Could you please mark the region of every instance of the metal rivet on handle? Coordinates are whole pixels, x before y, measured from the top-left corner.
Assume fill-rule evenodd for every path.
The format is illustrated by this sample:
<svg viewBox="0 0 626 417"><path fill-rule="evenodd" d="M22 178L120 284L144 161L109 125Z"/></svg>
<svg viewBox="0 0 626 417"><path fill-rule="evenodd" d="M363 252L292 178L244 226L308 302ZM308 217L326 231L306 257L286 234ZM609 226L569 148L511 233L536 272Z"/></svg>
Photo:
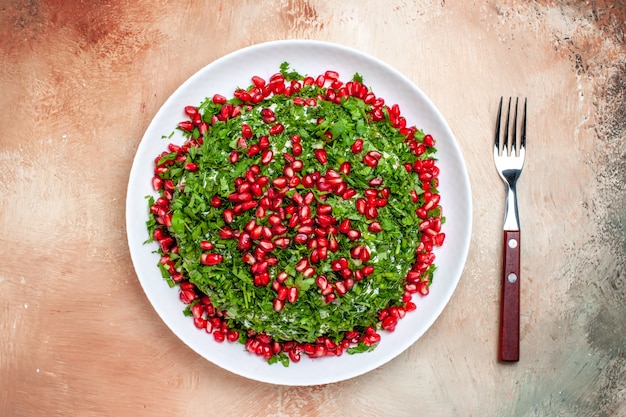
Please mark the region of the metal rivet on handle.
<svg viewBox="0 0 626 417"><path fill-rule="evenodd" d="M508 242L508 246L511 248L516 248L518 244L517 240L514 239L510 239Z"/></svg>
<svg viewBox="0 0 626 417"><path fill-rule="evenodd" d="M507 277L509 283L515 283L517 280L517 275L514 273L509 273Z"/></svg>

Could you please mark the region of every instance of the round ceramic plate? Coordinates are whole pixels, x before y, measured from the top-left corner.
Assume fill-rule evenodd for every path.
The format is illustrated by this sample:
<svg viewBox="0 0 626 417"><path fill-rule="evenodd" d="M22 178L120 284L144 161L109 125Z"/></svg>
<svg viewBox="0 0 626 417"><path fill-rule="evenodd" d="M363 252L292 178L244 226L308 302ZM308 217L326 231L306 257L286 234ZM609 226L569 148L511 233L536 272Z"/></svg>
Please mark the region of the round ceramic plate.
<svg viewBox="0 0 626 417"><path fill-rule="evenodd" d="M472 217L471 195L467 170L458 145L447 123L428 97L408 79L390 66L364 53L339 45L317 41L289 40L259 44L239 50L213 62L199 71L180 86L165 103L151 122L137 150L130 175L127 193L126 212L127 234L131 256L138 277L147 297L162 320L186 345L211 362L231 372L254 380L283 385L311 385L331 383L358 376L383 365L413 345L437 319L452 295L462 274L469 247ZM262 359L245 351L243 345L232 343L218 343L207 333L196 328L190 318L183 315L184 304L179 300L177 288L170 288L161 276L158 264L157 244L143 244L149 238L145 224L148 219L146 195L156 195L151 186L155 157L166 148L168 141L180 144L184 138L177 132L170 139L164 140L185 117L183 110L186 105L199 105L205 98L217 93L230 97L236 88L249 85L252 75L258 75L267 79L278 70L282 62L289 62L290 68L302 74L315 76L331 69L337 71L343 80L349 80L357 72L362 75L364 83L388 103L398 103L409 124L414 125L436 137L439 163L441 204L446 221L443 227L446 237L445 245L435 250L437 267L428 297L413 297L418 309L401 320L393 333L381 332L382 339L376 349L366 353L316 359L304 358L286 368L280 364L269 365Z"/></svg>

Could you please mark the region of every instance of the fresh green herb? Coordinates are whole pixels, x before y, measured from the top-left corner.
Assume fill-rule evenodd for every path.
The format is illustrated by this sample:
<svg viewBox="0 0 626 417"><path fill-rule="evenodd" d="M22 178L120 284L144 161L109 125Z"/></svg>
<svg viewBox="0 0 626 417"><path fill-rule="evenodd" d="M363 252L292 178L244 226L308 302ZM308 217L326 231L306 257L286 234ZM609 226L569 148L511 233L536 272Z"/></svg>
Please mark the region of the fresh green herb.
<svg viewBox="0 0 626 417"><path fill-rule="evenodd" d="M301 75L285 62L267 84L256 76L248 89L238 89L231 100L218 95L185 110L190 119L178 125L188 139L183 146L172 145L157 159L153 183L161 198L149 198L150 217L147 226L151 239L159 243L161 273L170 285L180 285L180 299L188 305L185 314L193 317L195 325L212 333L217 341L241 341L249 351L286 366L303 354L313 357L365 352L374 348L380 339L379 330L393 331L399 320L415 307L411 294L427 295L435 269L433 247L443 244L441 208L437 189L439 169L434 158L434 139L406 122L397 105L388 106L363 84L363 77L356 72L350 82L344 84L332 70L316 78Z"/></svg>

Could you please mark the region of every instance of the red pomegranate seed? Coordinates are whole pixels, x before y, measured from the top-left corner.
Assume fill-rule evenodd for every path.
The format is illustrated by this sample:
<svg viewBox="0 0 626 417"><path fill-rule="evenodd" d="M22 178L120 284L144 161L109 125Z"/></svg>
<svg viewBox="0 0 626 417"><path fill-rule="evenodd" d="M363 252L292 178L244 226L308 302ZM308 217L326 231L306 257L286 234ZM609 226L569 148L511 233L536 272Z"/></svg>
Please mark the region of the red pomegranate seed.
<svg viewBox="0 0 626 417"><path fill-rule="evenodd" d="M279 312L284 308L284 301L279 299L274 299L273 303L273 307L274 311Z"/></svg>
<svg viewBox="0 0 626 417"><path fill-rule="evenodd" d="M351 152L355 154L360 153L363 149L363 139L356 139L350 148Z"/></svg>
<svg viewBox="0 0 626 417"><path fill-rule="evenodd" d="M322 149L316 149L314 152L314 154L317 160L322 164L326 164L327 162L327 155L326 150Z"/></svg>
<svg viewBox="0 0 626 417"><path fill-rule="evenodd" d="M293 156L297 156L296 157L301 155L303 150L302 145L299 143L294 143L292 146L292 152Z"/></svg>
<svg viewBox="0 0 626 417"><path fill-rule="evenodd" d="M241 127L243 137L247 139L250 139L253 135L253 134L252 130L248 124L244 123Z"/></svg>
<svg viewBox="0 0 626 417"><path fill-rule="evenodd" d="M186 132L191 132L194 128L194 126L192 122L190 121L183 121L179 123L178 122L178 127L182 130Z"/></svg>
<svg viewBox="0 0 626 417"><path fill-rule="evenodd" d="M348 231L346 235L347 236L349 240L353 241L358 239L361 237L361 233L359 230L353 229L349 231Z"/></svg>
<svg viewBox="0 0 626 417"><path fill-rule="evenodd" d="M334 81L338 80L339 76L338 72L330 70L327 70L324 75L325 78L330 80Z"/></svg>
<svg viewBox="0 0 626 417"><path fill-rule="evenodd" d="M298 272L303 272L308 266L308 262L306 258L303 258L296 264L295 269Z"/></svg>
<svg viewBox="0 0 626 417"><path fill-rule="evenodd" d="M185 114L190 117L193 117L198 114L198 110L196 107L192 106L186 106L184 109Z"/></svg>
<svg viewBox="0 0 626 417"><path fill-rule="evenodd" d="M355 205L357 210L360 214L365 214L367 205L367 201L363 198L359 198L355 201Z"/></svg>
<svg viewBox="0 0 626 417"><path fill-rule="evenodd" d="M287 237L280 237L275 240L274 241L274 245L282 249L286 249L289 245L291 243L291 239L290 239Z"/></svg>
<svg viewBox="0 0 626 417"><path fill-rule="evenodd" d="M354 277L355 281L361 281L363 278L364 277L361 269L358 269L354 271Z"/></svg>
<svg viewBox="0 0 626 417"><path fill-rule="evenodd" d="M361 255L363 248L361 245L356 245L351 249L350 253L352 258L355 259L359 259Z"/></svg>
<svg viewBox="0 0 626 417"><path fill-rule="evenodd" d="M216 104L222 104L226 103L227 100L225 96L219 94L215 94L212 99L212 102Z"/></svg>
<svg viewBox="0 0 626 417"><path fill-rule="evenodd" d="M339 271L343 269L339 260L338 260L331 262L331 267L333 271Z"/></svg>
<svg viewBox="0 0 626 417"><path fill-rule="evenodd" d="M286 187L287 185L287 178L283 177L278 177L273 180L273 182L272 182L275 187L281 189Z"/></svg>
<svg viewBox="0 0 626 417"><path fill-rule="evenodd" d="M204 265L216 265L222 262L223 260L223 256L219 254L209 253L205 253L201 254L200 262Z"/></svg>
<svg viewBox="0 0 626 417"><path fill-rule="evenodd" d="M433 243L437 246L442 246L445 239L445 233L439 233L433 237Z"/></svg>
<svg viewBox="0 0 626 417"><path fill-rule="evenodd" d="M234 218L234 213L232 209L227 209L223 211L222 215L224 220L226 224L229 224L233 222Z"/></svg>
<svg viewBox="0 0 626 417"><path fill-rule="evenodd" d="M263 88L266 84L266 81L262 78L258 76L254 75L251 79L254 85L259 88Z"/></svg>
<svg viewBox="0 0 626 417"><path fill-rule="evenodd" d="M378 233L382 231L383 230L381 224L378 222L373 222L369 224L368 229L370 232L374 233Z"/></svg>
<svg viewBox="0 0 626 417"><path fill-rule="evenodd" d="M261 159L261 163L264 165L265 165L269 164L272 161L273 157L273 152L270 150L265 150L262 155Z"/></svg>
<svg viewBox="0 0 626 417"><path fill-rule="evenodd" d="M287 297L288 292L288 288L286 286L278 284L278 286L276 290L277 294L277 299L284 301Z"/></svg>
<svg viewBox="0 0 626 417"><path fill-rule="evenodd" d="M213 243L212 243L208 241L204 240L200 242L200 245L201 249L206 250L212 250L214 247Z"/></svg>
<svg viewBox="0 0 626 417"><path fill-rule="evenodd" d="M282 124L278 123L271 127L269 131L270 135L275 135L279 134L284 131L284 127Z"/></svg>
<svg viewBox="0 0 626 417"><path fill-rule="evenodd" d="M374 168L378 165L378 160L372 156L371 157L370 153L367 153L363 158L363 163L364 163L369 166L369 167Z"/></svg>
<svg viewBox="0 0 626 417"><path fill-rule="evenodd" d="M292 286L288 288L287 301L290 303L294 303L297 301L299 294L298 286L297 288L296 286Z"/></svg>
<svg viewBox="0 0 626 417"><path fill-rule="evenodd" d="M322 290L324 290L328 287L328 283L327 278L323 275L318 275L315 280L316 285Z"/></svg>
<svg viewBox="0 0 626 417"><path fill-rule="evenodd" d="M308 240L308 235L307 235L303 233L299 233L295 235L293 239L294 243L299 244L305 244Z"/></svg>
<svg viewBox="0 0 626 417"><path fill-rule="evenodd" d="M340 223L339 228L338 228L340 232L346 234L351 228L351 223L350 219L345 219Z"/></svg>
<svg viewBox="0 0 626 417"><path fill-rule="evenodd" d="M360 260L363 262L368 262L370 259L371 255L369 250L367 247L363 247L363 249L361 252L360 256Z"/></svg>
<svg viewBox="0 0 626 417"><path fill-rule="evenodd" d="M371 275L374 271L374 267L370 265L367 265L363 267L361 271L362 271L363 276L367 276Z"/></svg>
<svg viewBox="0 0 626 417"><path fill-rule="evenodd" d="M274 250L275 249L275 245L271 241L265 240L261 240L258 245L260 249L266 252L270 252Z"/></svg>
<svg viewBox="0 0 626 417"><path fill-rule="evenodd" d="M229 239L233 237L233 231L229 228L225 227L220 230L219 235L221 239Z"/></svg>
<svg viewBox="0 0 626 417"><path fill-rule="evenodd" d="M405 311L408 312L416 310L416 308L417 308L415 303L411 301L407 301L405 305Z"/></svg>
<svg viewBox="0 0 626 417"><path fill-rule="evenodd" d="M394 331L397 324L397 318L392 316L388 316L382 321L381 325L384 330L389 331Z"/></svg>
<svg viewBox="0 0 626 417"><path fill-rule="evenodd" d="M252 246L252 241L250 235L247 233L241 233L238 240L238 246L237 246L240 251L244 251L249 250Z"/></svg>
<svg viewBox="0 0 626 417"><path fill-rule="evenodd" d="M269 138L266 136L264 135L260 137L259 140L258 144L260 148L264 150L268 148L270 145Z"/></svg>

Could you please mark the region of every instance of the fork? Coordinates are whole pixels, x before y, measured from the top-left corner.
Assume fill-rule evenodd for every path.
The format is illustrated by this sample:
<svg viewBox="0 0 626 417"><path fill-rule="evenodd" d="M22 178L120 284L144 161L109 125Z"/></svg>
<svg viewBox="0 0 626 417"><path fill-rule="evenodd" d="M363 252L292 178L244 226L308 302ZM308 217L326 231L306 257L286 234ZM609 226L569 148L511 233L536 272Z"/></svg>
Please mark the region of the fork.
<svg viewBox="0 0 626 417"><path fill-rule="evenodd" d="M503 231L503 256L502 273L498 359L503 362L519 362L520 312L520 225L518 213L516 186L524 165L526 138L526 117L527 99L524 100L520 134L518 144L518 98L516 98L512 125L510 121L512 98L509 98L505 124L502 133L500 130L504 98L502 96L496 120L495 139L493 154L495 166L506 187L506 204Z"/></svg>

